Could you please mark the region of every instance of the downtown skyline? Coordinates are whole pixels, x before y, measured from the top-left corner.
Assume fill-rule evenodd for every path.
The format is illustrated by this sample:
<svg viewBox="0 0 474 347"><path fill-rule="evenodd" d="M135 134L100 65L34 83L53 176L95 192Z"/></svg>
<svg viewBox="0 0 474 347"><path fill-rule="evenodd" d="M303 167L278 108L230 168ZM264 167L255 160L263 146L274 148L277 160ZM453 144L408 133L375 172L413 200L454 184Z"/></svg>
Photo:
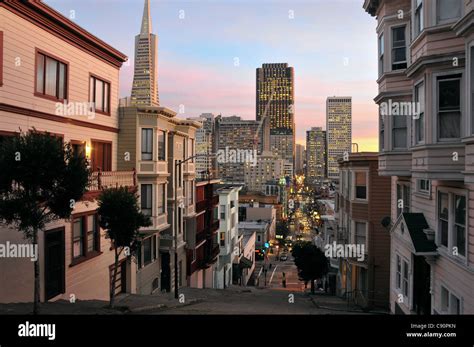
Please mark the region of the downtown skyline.
<svg viewBox="0 0 474 347"><path fill-rule="evenodd" d="M338 1L328 4L322 1L292 3L265 1L254 4L247 1L215 2L172 2L151 0L151 15L154 19L153 33L158 36L158 83L160 90L160 104L180 111L180 105L184 105L184 112L178 117L195 117L207 112L226 116L237 115L245 119L255 119L255 70L263 63L287 63L295 68L295 105L296 143L305 144L305 131L314 126L324 126L326 117L325 101L328 96L349 95L353 96L353 142L357 142L361 151L377 150L377 108L372 99L377 89L376 79L377 67L371 58L376 55L376 44L363 38L375 33L375 25L360 12L360 1ZM94 2L96 13L88 11L91 2L87 0L82 2L49 0L47 3L95 35L102 38L128 55L129 61L122 68L120 74L120 97L130 96L133 77L134 55L134 37L141 24L143 5L137 6L137 1L110 1Z"/></svg>

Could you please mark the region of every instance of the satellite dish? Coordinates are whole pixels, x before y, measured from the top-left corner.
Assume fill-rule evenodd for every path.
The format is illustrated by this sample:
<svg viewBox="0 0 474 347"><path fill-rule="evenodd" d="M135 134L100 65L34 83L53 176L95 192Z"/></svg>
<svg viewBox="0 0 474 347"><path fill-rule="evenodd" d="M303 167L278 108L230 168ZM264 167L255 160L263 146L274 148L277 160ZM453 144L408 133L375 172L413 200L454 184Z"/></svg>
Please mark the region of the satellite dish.
<svg viewBox="0 0 474 347"><path fill-rule="evenodd" d="M391 224L391 218L389 216L382 218L381 224L384 228L388 228Z"/></svg>

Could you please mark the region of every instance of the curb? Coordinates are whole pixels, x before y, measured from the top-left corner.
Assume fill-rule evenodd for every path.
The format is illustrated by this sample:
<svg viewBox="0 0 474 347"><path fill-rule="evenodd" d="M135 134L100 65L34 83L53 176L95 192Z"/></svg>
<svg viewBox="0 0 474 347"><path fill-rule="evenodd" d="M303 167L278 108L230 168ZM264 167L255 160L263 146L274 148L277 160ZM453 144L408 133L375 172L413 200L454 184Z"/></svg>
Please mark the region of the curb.
<svg viewBox="0 0 474 347"><path fill-rule="evenodd" d="M202 299L191 299L185 302L186 303L170 306L169 306L165 304L160 304L144 306L139 307L135 308L130 308L128 309L128 313L134 313L152 310L156 309L160 309L164 310L169 309L173 309L191 305L199 303L205 301Z"/></svg>

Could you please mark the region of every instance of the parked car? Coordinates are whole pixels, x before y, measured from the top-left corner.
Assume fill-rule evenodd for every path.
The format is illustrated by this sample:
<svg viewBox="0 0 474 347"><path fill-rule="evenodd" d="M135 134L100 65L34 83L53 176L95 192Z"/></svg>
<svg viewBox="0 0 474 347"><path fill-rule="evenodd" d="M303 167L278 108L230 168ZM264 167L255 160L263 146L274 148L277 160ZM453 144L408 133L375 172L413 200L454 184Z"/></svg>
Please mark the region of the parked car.
<svg viewBox="0 0 474 347"><path fill-rule="evenodd" d="M280 257L280 261L286 261L288 259L288 255L287 253L283 253Z"/></svg>

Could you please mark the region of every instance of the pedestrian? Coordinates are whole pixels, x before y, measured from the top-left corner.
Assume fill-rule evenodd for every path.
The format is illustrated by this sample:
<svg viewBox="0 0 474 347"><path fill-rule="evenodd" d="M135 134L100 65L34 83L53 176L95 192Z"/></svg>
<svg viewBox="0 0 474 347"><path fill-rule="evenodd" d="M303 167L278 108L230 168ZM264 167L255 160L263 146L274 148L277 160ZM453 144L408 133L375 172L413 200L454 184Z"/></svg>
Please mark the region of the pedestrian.
<svg viewBox="0 0 474 347"><path fill-rule="evenodd" d="M286 276L284 271L282 274L282 285L285 289L286 287Z"/></svg>
<svg viewBox="0 0 474 347"><path fill-rule="evenodd" d="M269 264L269 269L273 268L272 267L272 263Z"/></svg>

